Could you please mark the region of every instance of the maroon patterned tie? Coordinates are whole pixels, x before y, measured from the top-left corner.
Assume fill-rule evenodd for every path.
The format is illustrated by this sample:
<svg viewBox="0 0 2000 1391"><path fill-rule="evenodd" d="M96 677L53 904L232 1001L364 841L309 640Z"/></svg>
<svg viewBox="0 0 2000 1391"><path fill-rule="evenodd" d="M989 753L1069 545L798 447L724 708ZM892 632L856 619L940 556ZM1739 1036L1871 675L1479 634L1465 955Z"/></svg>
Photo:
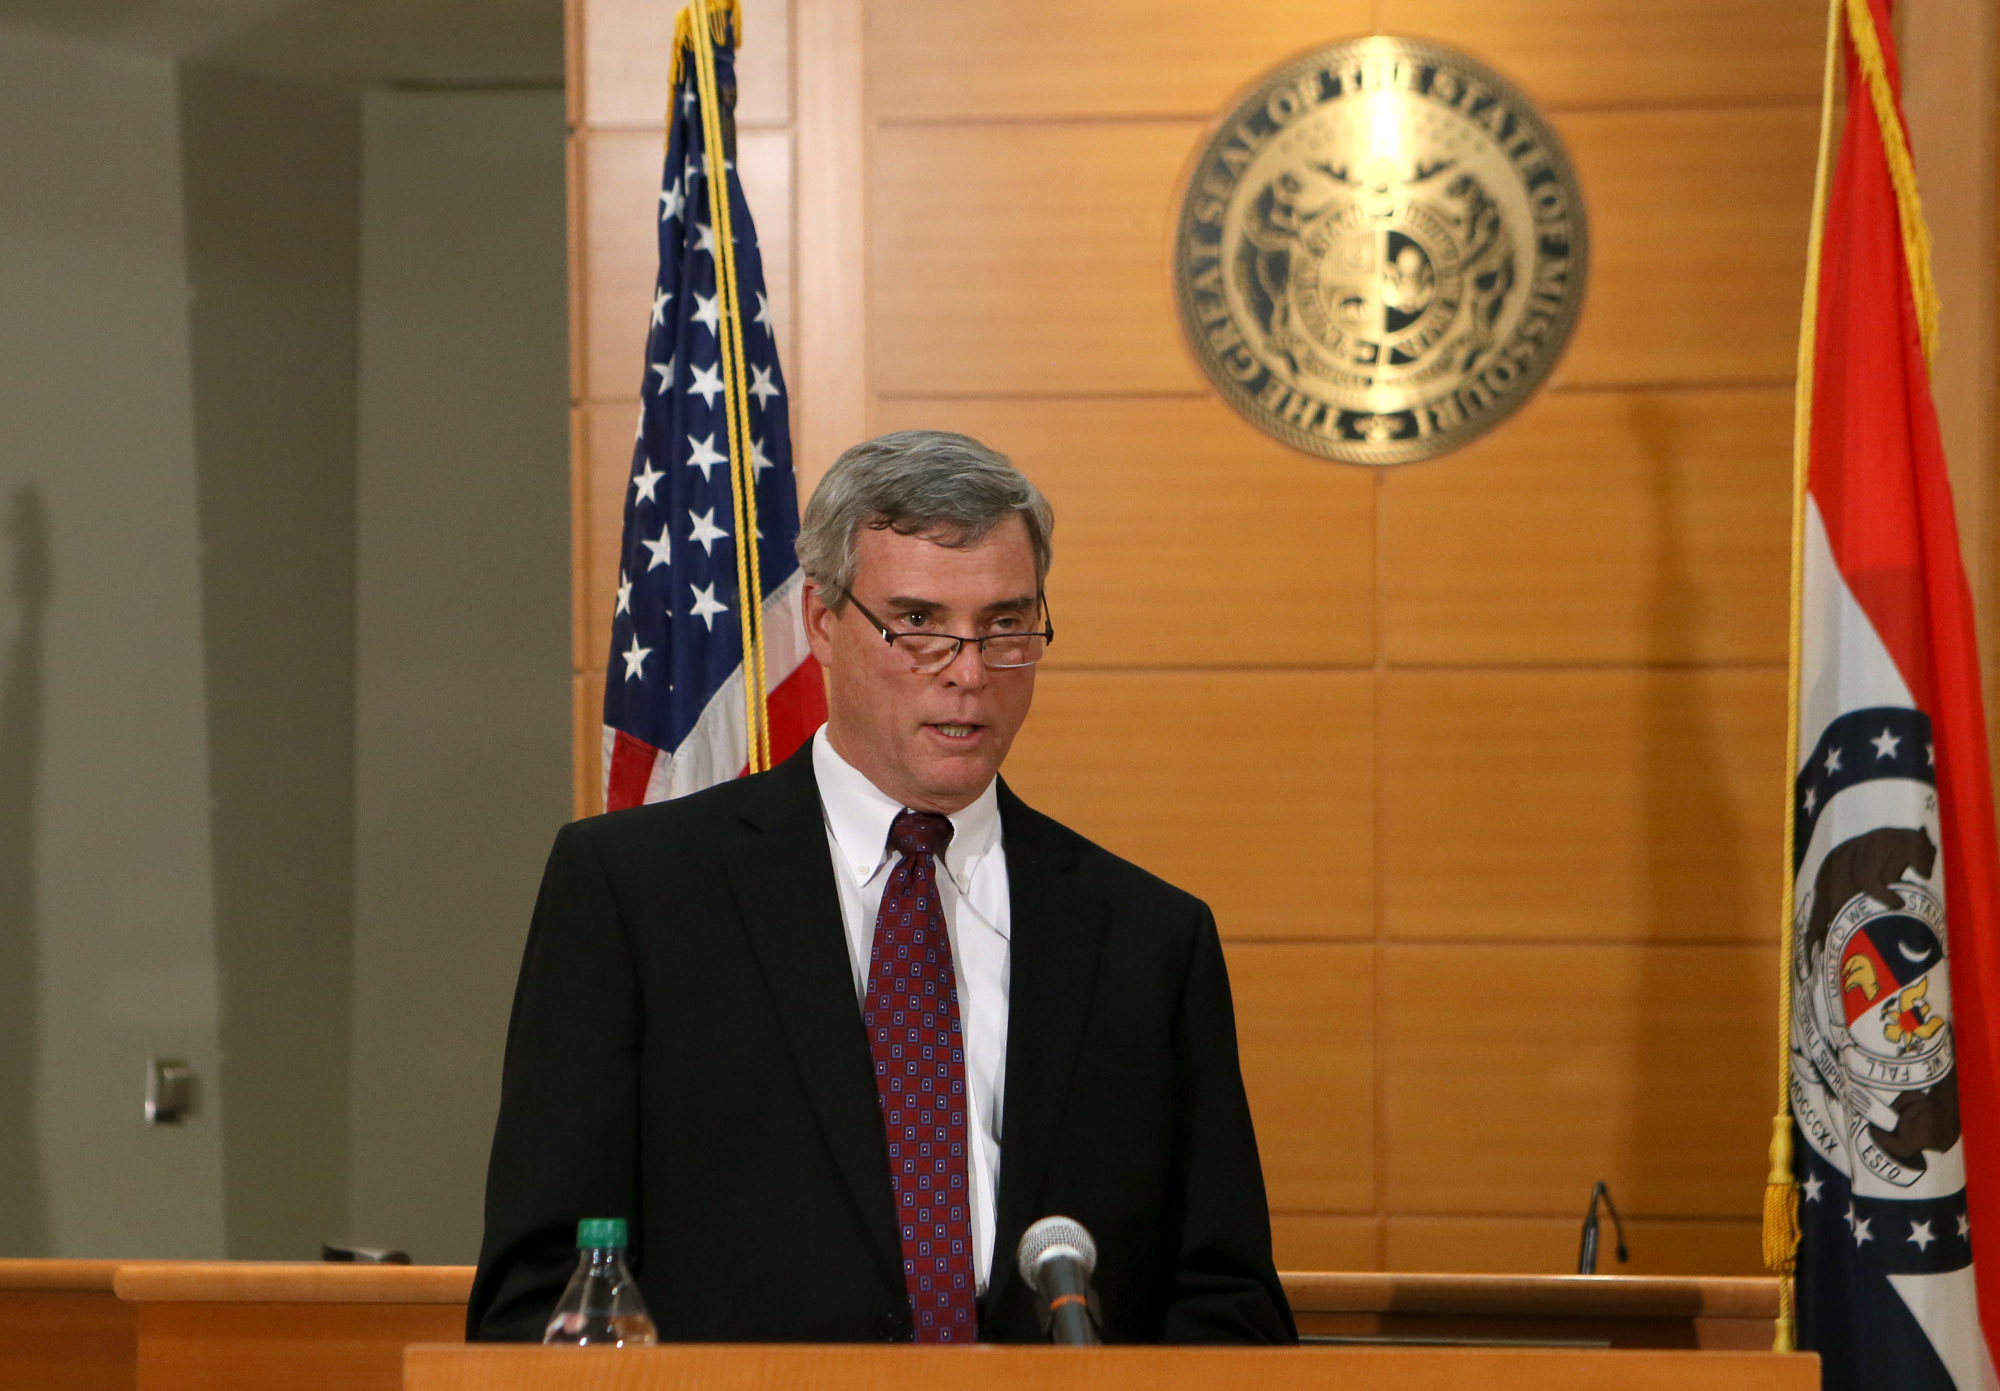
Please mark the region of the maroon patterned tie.
<svg viewBox="0 0 2000 1391"><path fill-rule="evenodd" d="M969 1207L969 1159L963 1042L951 950L936 884L936 860L948 844L954 827L946 816L904 810L893 822L888 843L904 857L891 871L877 918L864 1012L886 1135L906 1282L917 1342L971 1341L976 1338L976 1291Z"/></svg>

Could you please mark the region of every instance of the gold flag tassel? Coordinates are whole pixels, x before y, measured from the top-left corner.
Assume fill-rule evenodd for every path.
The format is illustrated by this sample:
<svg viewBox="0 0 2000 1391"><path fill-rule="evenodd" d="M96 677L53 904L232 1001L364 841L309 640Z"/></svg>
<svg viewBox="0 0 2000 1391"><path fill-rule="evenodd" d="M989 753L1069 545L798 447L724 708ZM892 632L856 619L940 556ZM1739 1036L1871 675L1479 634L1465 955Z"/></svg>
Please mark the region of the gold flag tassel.
<svg viewBox="0 0 2000 1391"><path fill-rule="evenodd" d="M1779 1310L1774 1333L1773 1351L1790 1353L1797 1346L1793 1280L1800 1237L1790 1102L1793 949L1796 896L1794 873L1797 810L1793 794L1798 760L1805 537L1821 252L1831 157L1836 73L1844 0L1829 0L1822 87L1822 109L1796 367L1789 610L1787 711L1780 919L1776 1110L1773 1116L1763 1208L1762 1249L1764 1265L1779 1276Z"/></svg>
<svg viewBox="0 0 2000 1391"><path fill-rule="evenodd" d="M692 53L702 123L708 195L714 239L719 318L717 329L728 434L743 661L748 770L754 772L768 768L772 762L764 639L758 515L742 342L743 331L720 97L713 45L739 46L743 24L738 0L695 0L677 16L671 83L678 90L684 54Z"/></svg>

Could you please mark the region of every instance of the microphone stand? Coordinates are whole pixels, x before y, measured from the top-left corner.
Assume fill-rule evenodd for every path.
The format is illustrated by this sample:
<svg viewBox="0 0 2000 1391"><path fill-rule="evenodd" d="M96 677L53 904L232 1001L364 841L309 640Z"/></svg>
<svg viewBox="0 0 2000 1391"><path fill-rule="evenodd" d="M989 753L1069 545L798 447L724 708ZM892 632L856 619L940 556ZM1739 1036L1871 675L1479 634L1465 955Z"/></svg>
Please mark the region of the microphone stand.
<svg viewBox="0 0 2000 1391"><path fill-rule="evenodd" d="M1592 1275L1596 1273L1599 1226L1598 1210L1600 1199L1611 1217L1616 1237L1615 1255L1620 1263L1628 1262L1629 1254L1622 1229L1622 1223L1612 1202L1606 1183L1599 1179L1593 1186L1583 1226L1578 1259L1577 1274Z"/></svg>

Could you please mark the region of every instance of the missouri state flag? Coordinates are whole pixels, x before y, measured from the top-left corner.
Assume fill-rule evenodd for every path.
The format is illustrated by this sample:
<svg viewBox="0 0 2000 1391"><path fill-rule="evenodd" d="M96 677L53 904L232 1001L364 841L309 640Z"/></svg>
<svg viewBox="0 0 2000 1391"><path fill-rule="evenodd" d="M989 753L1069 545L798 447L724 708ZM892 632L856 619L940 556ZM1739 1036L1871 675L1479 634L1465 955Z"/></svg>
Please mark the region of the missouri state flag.
<svg viewBox="0 0 2000 1391"><path fill-rule="evenodd" d="M766 722L771 759L781 760L805 741L825 718L821 671L807 649L801 606L803 578L793 549L799 526L786 390L755 231L732 156L733 41L741 32L735 5L714 3L695 23L684 13L677 42L706 45L713 57L724 160L709 161L697 60L680 48L657 215L658 267L647 335L641 409L624 506L620 568L603 705L604 796L607 811L677 796L738 776L759 760L756 721ZM718 199L728 199L739 315L731 316L720 285ZM732 443L731 406L748 413L747 451ZM735 491L747 479L755 496L754 521L746 528ZM740 344L742 372L731 393L731 335Z"/></svg>
<svg viewBox="0 0 2000 1391"><path fill-rule="evenodd" d="M1992 1334L2000 1329L2000 1089L1994 1013L2000 1002L1993 805L1973 617L1928 373L1937 310L1899 96L1887 0L1834 4L1849 97L1829 184L1823 156L1800 377L1803 492L1799 503L1797 714L1793 798L1789 1059L1800 1238L1796 1264L1799 1346L1820 1353L1826 1388L1972 1388L1993 1385Z"/></svg>

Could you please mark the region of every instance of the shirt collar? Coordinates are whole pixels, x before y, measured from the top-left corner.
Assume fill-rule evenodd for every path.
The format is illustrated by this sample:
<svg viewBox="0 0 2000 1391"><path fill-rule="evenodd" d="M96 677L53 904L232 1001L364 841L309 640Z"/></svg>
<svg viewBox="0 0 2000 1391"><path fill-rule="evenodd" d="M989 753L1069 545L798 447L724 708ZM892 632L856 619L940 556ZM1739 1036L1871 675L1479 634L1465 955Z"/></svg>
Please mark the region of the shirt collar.
<svg viewBox="0 0 2000 1391"><path fill-rule="evenodd" d="M824 725L813 738L812 760L826 823L839 850L838 861L856 885L866 885L891 855L887 842L891 825L904 806L879 790L833 748ZM1000 845L1000 825L995 778L970 805L949 816L954 832L944 856L945 869L961 893L968 892L973 875L982 859Z"/></svg>

